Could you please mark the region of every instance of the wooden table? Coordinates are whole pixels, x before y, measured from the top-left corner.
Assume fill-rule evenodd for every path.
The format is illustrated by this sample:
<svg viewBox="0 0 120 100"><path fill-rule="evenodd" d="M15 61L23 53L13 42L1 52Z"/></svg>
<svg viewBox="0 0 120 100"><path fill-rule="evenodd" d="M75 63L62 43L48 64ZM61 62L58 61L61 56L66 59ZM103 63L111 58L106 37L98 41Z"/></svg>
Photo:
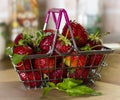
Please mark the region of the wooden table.
<svg viewBox="0 0 120 100"><path fill-rule="evenodd" d="M0 100L120 100L120 86L102 82L96 82L96 90L102 92L102 95L101 96L97 96L83 97L72 97L68 96L65 94L61 92L55 91L57 90L52 90L46 97L42 97L42 93L43 89L32 90L28 90L24 88L23 84L22 84L18 81L15 81L11 82L0 82Z"/></svg>

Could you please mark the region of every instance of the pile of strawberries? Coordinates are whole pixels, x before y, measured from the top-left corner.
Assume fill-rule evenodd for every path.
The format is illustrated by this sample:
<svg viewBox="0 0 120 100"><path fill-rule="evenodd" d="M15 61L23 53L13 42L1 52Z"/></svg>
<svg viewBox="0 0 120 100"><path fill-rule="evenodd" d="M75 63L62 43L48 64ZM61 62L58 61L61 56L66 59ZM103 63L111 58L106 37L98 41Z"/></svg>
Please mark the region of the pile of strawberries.
<svg viewBox="0 0 120 100"><path fill-rule="evenodd" d="M81 79L85 80L85 79L89 78L89 72L91 68L99 65L104 57L103 54L93 54L87 55L87 53L83 54L80 52L94 51L103 49L102 48L102 43L101 39L102 35L98 32L95 34L91 34L89 35L82 25L74 21L71 21L70 24L74 38L77 47L77 51L74 47L72 36L71 37L70 31L67 25L64 26L63 29L62 33L56 33L55 30L50 29L42 30L38 31L33 34L23 33L18 34L14 41L14 44L12 48L12 52L13 52L11 56L12 61L21 79L25 85L31 88L39 87L43 85L48 81L52 82L57 83L61 82L63 79L68 77L72 78Z"/></svg>

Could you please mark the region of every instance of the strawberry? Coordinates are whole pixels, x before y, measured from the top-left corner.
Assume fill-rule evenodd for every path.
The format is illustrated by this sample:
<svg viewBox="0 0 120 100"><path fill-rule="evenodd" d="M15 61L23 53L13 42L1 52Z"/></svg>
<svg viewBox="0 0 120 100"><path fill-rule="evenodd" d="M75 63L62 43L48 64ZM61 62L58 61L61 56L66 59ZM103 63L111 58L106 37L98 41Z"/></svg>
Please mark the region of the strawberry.
<svg viewBox="0 0 120 100"><path fill-rule="evenodd" d="M92 50L101 50L103 45L103 43L102 38L106 35L110 33L108 32L99 34L101 33L97 32L94 34L90 34L88 38L87 44L86 45L90 46Z"/></svg>
<svg viewBox="0 0 120 100"><path fill-rule="evenodd" d="M23 34L21 33L17 35L14 41L14 44L17 45L18 45L20 40L23 39Z"/></svg>
<svg viewBox="0 0 120 100"><path fill-rule="evenodd" d="M53 72L49 74L49 78L50 82L52 82L56 84L60 82L62 82L63 78L66 78L67 76L67 71L64 69L60 68L58 69L57 69Z"/></svg>
<svg viewBox="0 0 120 100"><path fill-rule="evenodd" d="M34 61L34 68L37 69L41 70L43 72L41 73L48 74L49 74L51 71L52 73L55 67L55 58L53 57L45 57L43 58L36 58ZM41 54L40 52L39 54Z"/></svg>
<svg viewBox="0 0 120 100"><path fill-rule="evenodd" d="M67 55L64 59L65 66L66 65L70 67L80 67L84 66L86 61L86 57L83 55L79 55L74 52L72 52L72 55L68 56Z"/></svg>
<svg viewBox="0 0 120 100"><path fill-rule="evenodd" d="M32 32L31 34L29 33L24 32L17 35L14 41L14 44L15 46L20 45L30 46L34 51L35 52L37 52L39 50L38 47L39 42L46 36L45 32L42 30L38 30L40 31L36 31L33 36Z"/></svg>
<svg viewBox="0 0 120 100"><path fill-rule="evenodd" d="M72 78L81 79L86 79L88 75L89 69L83 68L85 69L79 68L75 68L77 69L73 69L69 72L68 77Z"/></svg>
<svg viewBox="0 0 120 100"><path fill-rule="evenodd" d="M88 58L86 65L89 66L98 66L101 62L104 56L103 54L95 54L97 55L93 54L91 55L89 55Z"/></svg>
<svg viewBox="0 0 120 100"><path fill-rule="evenodd" d="M32 40L33 36L24 32L25 33L19 33L14 40L14 44L17 45L26 45L34 47L33 46Z"/></svg>
<svg viewBox="0 0 120 100"><path fill-rule="evenodd" d="M57 40L55 45L55 49L60 53L67 53L71 48L71 43L67 38L62 35L59 35L58 39Z"/></svg>
<svg viewBox="0 0 120 100"><path fill-rule="evenodd" d="M13 53L15 54L22 55L20 56L24 55L28 55L33 53L33 51L31 47L27 46L17 46L13 48ZM20 61L20 62L16 64L16 69L21 70L27 70L31 69L31 61L27 59L28 60ZM18 57L17 59L19 59Z"/></svg>
<svg viewBox="0 0 120 100"><path fill-rule="evenodd" d="M49 33L52 34L50 33L54 34L55 30L51 29L47 29L43 31L46 33Z"/></svg>
<svg viewBox="0 0 120 100"><path fill-rule="evenodd" d="M53 42L54 34L52 34L47 36L43 39L42 39L39 46L41 50L47 53L50 49L50 47L51 47Z"/></svg>
<svg viewBox="0 0 120 100"><path fill-rule="evenodd" d="M39 87L41 84L41 74L39 72L35 71L34 72L30 71L31 72L20 72L19 75L21 79L24 83L25 86L33 88L35 87Z"/></svg>
<svg viewBox="0 0 120 100"><path fill-rule="evenodd" d="M84 46L87 42L88 36L88 34L84 27L78 23L74 21L72 21L74 22L70 21L70 27L71 25L73 35L77 46L80 47ZM66 23L64 27L63 26L63 30L62 34L69 39L71 39L71 35L68 27Z"/></svg>
<svg viewBox="0 0 120 100"><path fill-rule="evenodd" d="M33 52L32 48L28 46L17 46L13 48L13 53L16 54L22 55L24 54L28 55L26 54L32 54Z"/></svg>
<svg viewBox="0 0 120 100"><path fill-rule="evenodd" d="M17 70L30 70L31 68L31 64L30 60L24 60L26 61L22 61L17 64L16 67Z"/></svg>
<svg viewBox="0 0 120 100"><path fill-rule="evenodd" d="M87 55L86 60L86 64L84 65L89 66L92 67L90 66L95 66L99 65L102 60L104 56L103 54L94 54L96 53ZM80 48L81 50L86 51L91 51L92 49L92 47L86 45L85 47ZM98 48L96 45L95 49L101 49L100 45Z"/></svg>
<svg viewBox="0 0 120 100"><path fill-rule="evenodd" d="M109 32L99 34L101 33L98 32L94 34L90 34L88 40L88 41L85 47L80 48L80 49L85 51L92 50L101 50L103 46L102 39L105 35L109 34ZM88 55L86 62L86 65L89 66L98 66L101 62L104 56L103 54L90 54L92 55Z"/></svg>
<svg viewBox="0 0 120 100"><path fill-rule="evenodd" d="M71 42L67 39L65 39L67 38L62 35L59 35L57 38L55 45L55 49L60 53L67 53L68 51L69 49L70 51L71 46ZM55 34L52 34L47 36L42 40L41 41L39 46L41 49L42 50L46 52L48 52L50 49L53 43L54 35Z"/></svg>

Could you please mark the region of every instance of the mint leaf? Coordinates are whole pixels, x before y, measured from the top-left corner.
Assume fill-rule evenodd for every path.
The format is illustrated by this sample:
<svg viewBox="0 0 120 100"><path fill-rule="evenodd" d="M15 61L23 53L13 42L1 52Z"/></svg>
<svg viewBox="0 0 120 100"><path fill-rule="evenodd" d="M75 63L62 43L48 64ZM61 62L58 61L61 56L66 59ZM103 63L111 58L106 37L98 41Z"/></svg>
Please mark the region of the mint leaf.
<svg viewBox="0 0 120 100"><path fill-rule="evenodd" d="M46 96L52 89L56 89L56 85L52 82L47 82L48 87L46 87L44 88L42 96Z"/></svg>
<svg viewBox="0 0 120 100"><path fill-rule="evenodd" d="M94 96L101 95L101 93L97 92L93 89L84 85L80 85L82 86L78 86L71 89L68 89L65 91L68 95L73 96L90 96L90 95Z"/></svg>
<svg viewBox="0 0 120 100"><path fill-rule="evenodd" d="M45 87L43 92L42 96L46 96L53 88L47 87Z"/></svg>
<svg viewBox="0 0 120 100"><path fill-rule="evenodd" d="M65 78L63 81L64 83L71 82L78 84L78 85L83 83L83 81L78 79L70 78Z"/></svg>
<svg viewBox="0 0 120 100"><path fill-rule="evenodd" d="M56 85L52 82L47 82L47 84L51 87L56 87Z"/></svg>
<svg viewBox="0 0 120 100"><path fill-rule="evenodd" d="M82 80L78 80L71 78L65 78L63 81L63 82L57 84L57 85L59 89L64 91L64 90L73 88L83 83L83 81Z"/></svg>
<svg viewBox="0 0 120 100"><path fill-rule="evenodd" d="M99 92L97 92L93 89L87 86L82 84L84 82L82 80L78 80L73 78L66 78L62 81L64 82L58 83L56 86L54 83L50 82L48 82L48 86L51 86L49 87L44 88L43 96L47 95L50 90L55 89L56 89L63 92L68 94L70 96L97 96L102 94Z"/></svg>
<svg viewBox="0 0 120 100"><path fill-rule="evenodd" d="M11 59L14 64L17 64L23 60L23 57L25 57L25 55L14 54L12 57L12 59Z"/></svg>

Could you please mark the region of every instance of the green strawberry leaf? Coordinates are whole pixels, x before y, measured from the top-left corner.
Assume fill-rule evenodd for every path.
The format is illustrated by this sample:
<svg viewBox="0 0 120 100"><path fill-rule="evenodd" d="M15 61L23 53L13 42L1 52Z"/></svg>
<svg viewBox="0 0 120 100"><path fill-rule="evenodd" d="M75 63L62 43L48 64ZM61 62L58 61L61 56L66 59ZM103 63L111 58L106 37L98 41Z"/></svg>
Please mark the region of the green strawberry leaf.
<svg viewBox="0 0 120 100"><path fill-rule="evenodd" d="M71 46L72 45L69 39L68 39L64 36L60 34L59 36L59 40L63 42L63 44L65 44L67 46Z"/></svg>
<svg viewBox="0 0 120 100"><path fill-rule="evenodd" d="M22 61L25 56L25 55L14 54L12 57L12 59L11 59L14 64L17 64Z"/></svg>
<svg viewBox="0 0 120 100"><path fill-rule="evenodd" d="M36 37L34 41L34 45L37 46L38 46L40 42L46 35L43 30L40 30L36 32L35 31Z"/></svg>
<svg viewBox="0 0 120 100"><path fill-rule="evenodd" d="M6 54L10 56L14 55L13 54L13 48L11 47L7 47L5 51Z"/></svg>
<svg viewBox="0 0 120 100"><path fill-rule="evenodd" d="M24 45L25 40L24 39L20 39L18 43L20 45Z"/></svg>

